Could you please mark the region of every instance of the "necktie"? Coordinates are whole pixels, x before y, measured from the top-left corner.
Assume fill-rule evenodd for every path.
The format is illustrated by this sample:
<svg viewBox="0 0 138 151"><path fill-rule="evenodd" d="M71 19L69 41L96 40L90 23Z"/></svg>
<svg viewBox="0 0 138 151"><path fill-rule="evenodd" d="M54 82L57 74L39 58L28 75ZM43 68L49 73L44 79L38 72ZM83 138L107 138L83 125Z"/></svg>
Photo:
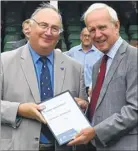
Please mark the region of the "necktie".
<svg viewBox="0 0 138 151"><path fill-rule="evenodd" d="M101 89L104 79L106 71L106 65L108 57L107 55L104 55L102 59L100 67L100 71L99 71L97 79L96 84L92 92L91 101L90 100L89 114L90 122L92 120L95 109L99 96Z"/></svg>
<svg viewBox="0 0 138 151"><path fill-rule="evenodd" d="M41 57L40 59L42 63L42 68L40 78L40 85L41 97L41 101L44 101L45 100L53 97L53 93L51 81L50 74L47 64L47 60L49 60L45 57Z"/></svg>
<svg viewBox="0 0 138 151"><path fill-rule="evenodd" d="M42 62L42 68L40 78L40 89L41 101L44 101L45 100L53 97L53 93L51 81L50 74L47 64L47 60L49 60L45 57L40 57L40 61ZM44 134L42 129L45 129L46 126L43 124L42 125L41 131L40 142L43 143L47 143L48 141L45 135Z"/></svg>

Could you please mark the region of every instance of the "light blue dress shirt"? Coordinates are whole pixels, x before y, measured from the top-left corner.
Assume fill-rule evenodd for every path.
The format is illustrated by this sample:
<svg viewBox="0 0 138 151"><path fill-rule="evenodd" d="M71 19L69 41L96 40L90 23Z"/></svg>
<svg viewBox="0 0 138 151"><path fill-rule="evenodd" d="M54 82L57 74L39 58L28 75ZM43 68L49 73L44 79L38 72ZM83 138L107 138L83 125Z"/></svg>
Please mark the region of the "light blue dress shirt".
<svg viewBox="0 0 138 151"><path fill-rule="evenodd" d="M107 54L108 57L106 69L106 75L104 76L106 76L109 70L113 60L117 52L123 41L123 40L120 36L119 38L112 47Z"/></svg>
<svg viewBox="0 0 138 151"><path fill-rule="evenodd" d="M92 46L92 47L89 51L85 52L87 51L83 51L82 46L82 44L81 44L79 45L78 45L72 48L68 51L64 54L66 54L71 57L78 61L79 62L84 66L84 74L85 86L88 87L89 87L92 81L92 70L93 66L103 55L103 53L98 50L95 46Z"/></svg>

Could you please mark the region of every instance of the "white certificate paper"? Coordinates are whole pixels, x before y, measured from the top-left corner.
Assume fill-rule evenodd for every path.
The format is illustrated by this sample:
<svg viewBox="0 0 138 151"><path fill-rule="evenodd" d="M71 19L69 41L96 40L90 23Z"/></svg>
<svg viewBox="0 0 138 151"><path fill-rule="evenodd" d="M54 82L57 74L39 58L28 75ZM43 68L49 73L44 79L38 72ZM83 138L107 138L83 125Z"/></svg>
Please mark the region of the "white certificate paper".
<svg viewBox="0 0 138 151"><path fill-rule="evenodd" d="M90 123L88 121L85 117L83 113L80 109L75 101L71 95L69 91L67 91L63 93L54 97L54 98L48 100L40 104L45 105L46 108L42 111L41 112L42 114L45 118L47 122L49 127L54 135L60 146L68 142L73 139L73 137L83 129L89 127L90 127Z"/></svg>

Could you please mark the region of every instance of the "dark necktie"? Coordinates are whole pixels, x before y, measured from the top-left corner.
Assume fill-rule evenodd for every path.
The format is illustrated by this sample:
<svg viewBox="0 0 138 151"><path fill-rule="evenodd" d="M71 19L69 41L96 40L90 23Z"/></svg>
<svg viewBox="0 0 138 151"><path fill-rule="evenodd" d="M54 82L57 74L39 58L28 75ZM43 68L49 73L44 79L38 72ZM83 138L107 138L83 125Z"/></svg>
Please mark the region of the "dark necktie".
<svg viewBox="0 0 138 151"><path fill-rule="evenodd" d="M106 65L108 57L107 55L104 55L102 59L100 67L100 71L99 71L97 79L96 84L92 92L91 101L90 100L89 114L90 122L92 120L93 116L96 106L99 96L101 89L104 79L106 71Z"/></svg>
<svg viewBox="0 0 138 151"><path fill-rule="evenodd" d="M40 85L41 97L41 101L44 101L45 100L53 97L53 92L52 88L50 72L47 65L47 60L49 60L45 57L41 57L40 59L42 63L42 68L40 78Z"/></svg>
<svg viewBox="0 0 138 151"><path fill-rule="evenodd" d="M53 93L51 81L50 74L47 64L47 60L49 60L45 57L41 57L40 60L42 63L42 68L40 76L40 87L41 101L44 101L45 100L53 97ZM42 129L48 128L43 124L42 125L41 133L40 142L43 143L47 143L48 141L45 135L44 134Z"/></svg>

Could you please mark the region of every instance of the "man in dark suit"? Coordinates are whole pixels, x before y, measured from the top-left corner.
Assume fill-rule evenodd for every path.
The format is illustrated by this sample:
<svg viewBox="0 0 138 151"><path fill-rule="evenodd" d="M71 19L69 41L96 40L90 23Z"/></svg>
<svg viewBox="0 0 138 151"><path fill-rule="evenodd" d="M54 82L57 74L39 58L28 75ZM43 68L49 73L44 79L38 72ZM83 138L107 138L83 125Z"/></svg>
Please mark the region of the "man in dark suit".
<svg viewBox="0 0 138 151"><path fill-rule="evenodd" d="M89 31L94 45L101 51L105 54L103 58L95 64L93 69L92 84L92 93L90 105L89 110L89 119L91 122L92 127L81 131L72 142L67 145L82 144L87 143L92 140L93 144L95 144L97 151L111 151L115 150L126 151L136 151L138 147L137 141L138 135L138 130L137 126L138 120L138 94L137 92L138 88L137 81L138 79L137 60L138 53L137 49L129 44L119 36L119 28L120 26L117 14L114 9L105 4L97 3L90 6L84 14L84 20Z"/></svg>
<svg viewBox="0 0 138 151"><path fill-rule="evenodd" d="M22 24L22 31L25 37L25 38L18 41L13 44L13 49L15 49L22 46L26 44L29 38L29 37L31 30L30 25L31 27L31 23L30 19L26 19Z"/></svg>

